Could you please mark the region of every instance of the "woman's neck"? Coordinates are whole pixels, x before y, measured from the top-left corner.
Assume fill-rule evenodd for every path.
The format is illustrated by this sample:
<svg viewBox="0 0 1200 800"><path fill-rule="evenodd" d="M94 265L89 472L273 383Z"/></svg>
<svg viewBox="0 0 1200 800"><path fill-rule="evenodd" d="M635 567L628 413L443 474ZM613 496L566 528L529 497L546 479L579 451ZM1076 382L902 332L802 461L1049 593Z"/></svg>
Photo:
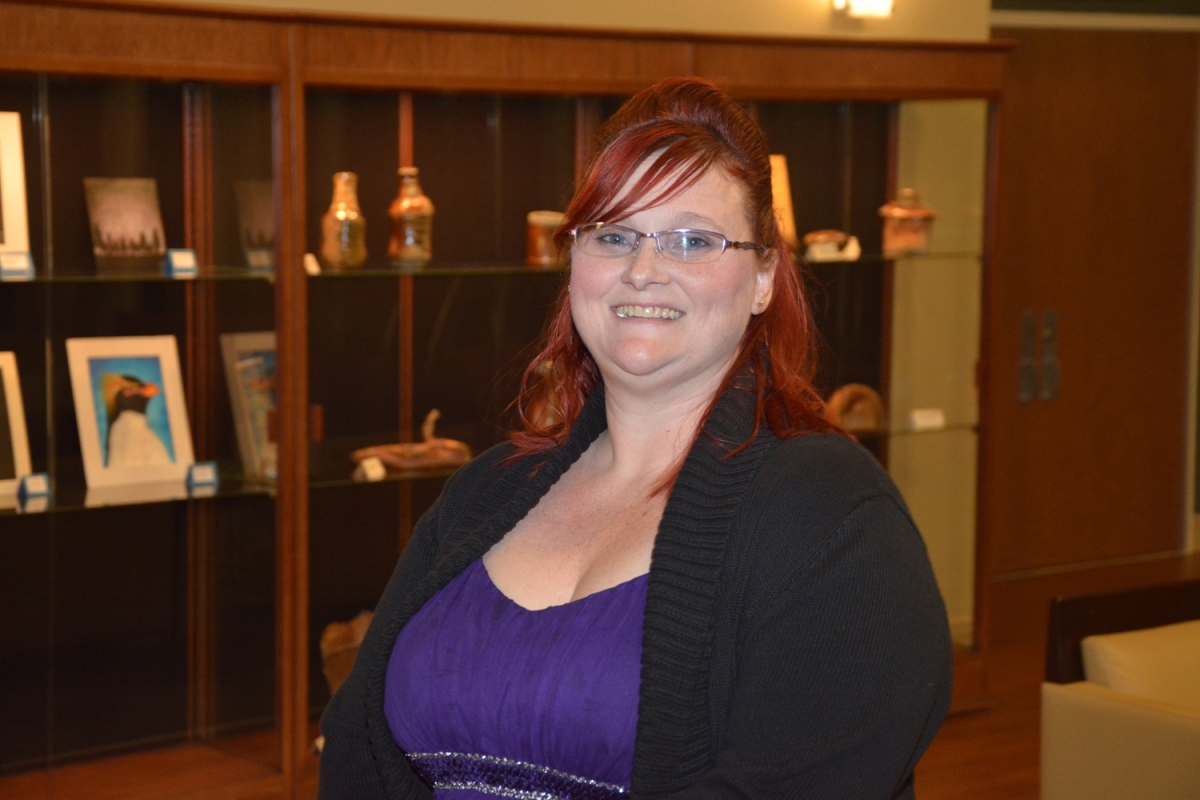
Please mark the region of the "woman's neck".
<svg viewBox="0 0 1200 800"><path fill-rule="evenodd" d="M608 428L587 453L593 469L607 472L615 478L645 485L650 489L685 456L693 441L700 422L712 399L716 386L669 397L655 396L649 397L606 384L605 400Z"/></svg>

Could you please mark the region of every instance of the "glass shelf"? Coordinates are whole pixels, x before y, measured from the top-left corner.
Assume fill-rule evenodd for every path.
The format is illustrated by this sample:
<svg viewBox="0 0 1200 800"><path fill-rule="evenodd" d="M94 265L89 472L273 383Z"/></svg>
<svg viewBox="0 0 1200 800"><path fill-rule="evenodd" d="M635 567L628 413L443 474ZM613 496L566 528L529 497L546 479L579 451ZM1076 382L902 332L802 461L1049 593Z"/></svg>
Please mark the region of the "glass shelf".
<svg viewBox="0 0 1200 800"><path fill-rule="evenodd" d="M915 436L923 436L959 432L978 432L978 425L974 423L952 423L940 427L932 428L922 428L900 427L882 430L877 432L859 432L851 434L860 439L876 439Z"/></svg>
<svg viewBox="0 0 1200 800"><path fill-rule="evenodd" d="M185 283L191 281L273 281L275 275L271 272L252 271L243 267L219 267L204 268L202 272L192 277L172 277L164 274L124 275L75 274L53 275L36 274L31 279L11 279L0 281L0 285L11 284L17 285L38 284L78 284L167 283Z"/></svg>
<svg viewBox="0 0 1200 800"><path fill-rule="evenodd" d="M430 278L491 277L519 275L561 274L567 272L567 265L540 266L536 267L518 263L442 263L432 262L422 267L365 268L356 270L326 271L309 277L320 280L387 278L406 276Z"/></svg>
<svg viewBox="0 0 1200 800"><path fill-rule="evenodd" d="M146 505L187 500L199 500L254 496L269 496L274 494L274 483L226 473L222 471L219 485L213 489L199 488L190 493L183 483L147 484L89 489L83 484L67 478L56 480L54 493L47 498L32 498L25 508L21 508L16 497L12 495L0 496L0 517L20 514L49 513L53 514L73 512L102 507Z"/></svg>
<svg viewBox="0 0 1200 800"><path fill-rule="evenodd" d="M882 265L898 262L910 262L926 263L944 261L960 261L965 260L978 261L982 260L982 255L974 252L928 252L910 254L887 258L880 254L865 254L852 261L841 261L837 260L805 262L809 267L817 267L845 265Z"/></svg>
<svg viewBox="0 0 1200 800"><path fill-rule="evenodd" d="M314 490L341 488L357 486L372 486L387 483L398 483L431 480L441 480L449 477L457 471L458 467L442 467L442 468L422 470L412 470L400 472L390 472L382 479L375 481L358 480L350 476L343 478L323 477L310 480L309 487Z"/></svg>

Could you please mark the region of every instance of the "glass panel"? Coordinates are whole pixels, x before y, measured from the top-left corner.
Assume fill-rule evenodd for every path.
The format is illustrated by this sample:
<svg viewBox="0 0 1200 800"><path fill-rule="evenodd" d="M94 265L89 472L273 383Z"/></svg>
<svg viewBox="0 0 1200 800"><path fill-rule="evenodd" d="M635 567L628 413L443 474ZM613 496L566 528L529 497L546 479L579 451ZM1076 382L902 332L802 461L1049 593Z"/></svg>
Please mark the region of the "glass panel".
<svg viewBox="0 0 1200 800"><path fill-rule="evenodd" d="M815 230L835 229L857 237L865 255L860 261L845 263L814 263L806 266L806 286L823 342L817 385L825 397L846 384L863 384L885 395L885 314L887 281L881 258L881 226L877 209L885 202L888 170L888 146L889 106L881 104L824 103L760 103L755 106L771 152L786 156L798 237ZM883 445L877 436L863 436L862 443L882 459Z"/></svg>
<svg viewBox="0 0 1200 800"><path fill-rule="evenodd" d="M193 664L193 741L201 740L247 764L278 770L280 763L276 702L275 506L273 496L224 498L195 519L194 544L201 566L193 579L199 590L197 624L209 624L212 638L199 637L193 646L201 663ZM239 353L231 370L223 337L274 332L275 324L274 285L266 280L213 281L194 302L206 311L214 336L208 343L208 395L203 429L196 424L197 452L218 463L225 484L257 491L274 476L268 459L251 468L244 452L249 434L239 437L238 424L259 430L256 443L266 442L267 408L273 399L274 355L234 338L228 349ZM212 263L235 273L270 276L274 245L272 88L215 86L206 88L211 110L212 156ZM270 264L251 262L248 248L270 255ZM240 412L234 409L232 391L245 392ZM237 378L232 388L226 380L231 371Z"/></svg>
<svg viewBox="0 0 1200 800"><path fill-rule="evenodd" d="M860 441L880 458L903 491L927 543L958 642L967 646L973 641L975 512L978 406L975 370L979 353L987 103L980 101L902 103L896 108L878 104L832 103L761 103L754 106L772 152L786 155L798 234L832 228L858 237L864 256L850 263L815 263L808 266L808 289L824 344L818 386L826 396L847 383L865 384L879 392L887 410L882 433L860 435ZM927 250L893 260L884 258L880 208L887 200L889 168L894 169L898 188L913 188L937 216ZM889 166L889 127L895 124L898 137L894 163Z"/></svg>
<svg viewBox="0 0 1200 800"><path fill-rule="evenodd" d="M574 177L574 99L417 93L413 99L413 151L421 185L435 205L432 263L412 274L412 318L400 317L401 284L387 259L388 207L398 191L399 94L320 90L307 94L309 183L308 246L314 253L320 244L320 219L330 205L332 173L344 170L358 173L358 202L367 222L368 260L363 270L324 273L309 283L309 381L311 401L323 409L324 440L310 446L310 700L313 719L328 700L329 688L321 667L319 642L325 626L373 607L391 573L408 520L417 518L435 498L449 471L370 484L353 483L351 452L358 447L396 442L400 435L400 375L407 367L414 376L412 416L417 427L432 407L441 411L437 434L463 440L477 453L499 440L499 423L515 392L517 379L565 274L562 269L532 270L525 267L526 214L533 210L566 208ZM408 325L413 332L413 352L401 353L401 330Z"/></svg>
<svg viewBox="0 0 1200 800"><path fill-rule="evenodd" d="M420 169L422 187L435 204L433 253L435 262L468 263L525 263L526 213L535 210L564 210L573 190L575 101L568 98L433 95L415 95L414 100L414 162Z"/></svg>
<svg viewBox="0 0 1200 800"><path fill-rule="evenodd" d="M0 282L0 350L16 353L33 471L49 473L54 493L40 513L18 513L17 502L0 500L0 590L17 625L1 644L0 796L87 797L99 781L121 797L162 796L263 777L278 769L275 693L274 502L265 483L245 477L220 347L221 333L273 329L275 300L270 282L250 276L241 259L232 181L271 178L271 89L206 87L158 81L35 78L0 77L0 110L21 112L34 282ZM195 460L219 462L222 484L209 499L188 500L184 483L129 485L107 496L87 485L66 347L67 339L174 335ZM166 246L185 246L185 186L213 182L213 220L203 204L193 204L194 231L216 230L215 241L190 241L196 252L230 260L220 280L172 281L157 273L99 275L83 179L88 178L154 178ZM190 129L212 132L211 164L185 177L184 119L191 107ZM113 421L129 412L150 416L148 401L145 411L92 408L101 440L117 436ZM162 375L150 397L167 395L170 375ZM126 201L120 219L137 216Z"/></svg>
<svg viewBox="0 0 1200 800"><path fill-rule="evenodd" d="M978 388L974 377L979 354L982 277L983 212L985 199L987 102L973 100L944 102L910 102L899 105L898 186L916 189L922 201L937 213L929 244L929 254L950 254L943 258L902 258L896 260L892 301L890 424L894 429L911 428L932 411L943 420L947 429L935 435L892 439L889 449L889 471L899 485L924 536L947 607L956 643L963 647L973 642L975 559Z"/></svg>

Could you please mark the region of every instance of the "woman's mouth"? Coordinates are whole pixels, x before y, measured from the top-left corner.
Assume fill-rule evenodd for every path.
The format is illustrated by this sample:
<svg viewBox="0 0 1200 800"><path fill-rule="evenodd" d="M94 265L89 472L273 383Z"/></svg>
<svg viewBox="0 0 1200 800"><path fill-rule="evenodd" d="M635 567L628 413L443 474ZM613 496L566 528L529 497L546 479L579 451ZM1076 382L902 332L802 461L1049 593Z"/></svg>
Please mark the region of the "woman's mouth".
<svg viewBox="0 0 1200 800"><path fill-rule="evenodd" d="M658 306L622 305L614 307L615 314L620 318L636 318L670 320L677 319L682 316L682 312L674 309Z"/></svg>

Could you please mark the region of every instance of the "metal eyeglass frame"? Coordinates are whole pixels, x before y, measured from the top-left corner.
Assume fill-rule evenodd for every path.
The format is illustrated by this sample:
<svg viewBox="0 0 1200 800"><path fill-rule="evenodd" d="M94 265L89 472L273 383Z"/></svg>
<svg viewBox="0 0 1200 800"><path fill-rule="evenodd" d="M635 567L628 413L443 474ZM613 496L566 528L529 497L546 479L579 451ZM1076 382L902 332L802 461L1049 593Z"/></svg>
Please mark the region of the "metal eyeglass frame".
<svg viewBox="0 0 1200 800"><path fill-rule="evenodd" d="M710 263L720 259L727 249L753 250L761 255L767 251L766 246L750 242L733 241L718 232L701 229L681 228L650 232L643 232L624 226L600 221L577 226L570 231L573 241L579 243L578 233L583 229L607 227L630 233L636 237L633 242L632 248L628 253L607 255L587 253L593 257L604 258L614 258L629 257L637 252L643 239L649 238L654 240L657 254L662 257L677 263ZM719 254L703 261L681 261L672 257L663 250L660 236L675 233L700 233L720 238L723 244Z"/></svg>

